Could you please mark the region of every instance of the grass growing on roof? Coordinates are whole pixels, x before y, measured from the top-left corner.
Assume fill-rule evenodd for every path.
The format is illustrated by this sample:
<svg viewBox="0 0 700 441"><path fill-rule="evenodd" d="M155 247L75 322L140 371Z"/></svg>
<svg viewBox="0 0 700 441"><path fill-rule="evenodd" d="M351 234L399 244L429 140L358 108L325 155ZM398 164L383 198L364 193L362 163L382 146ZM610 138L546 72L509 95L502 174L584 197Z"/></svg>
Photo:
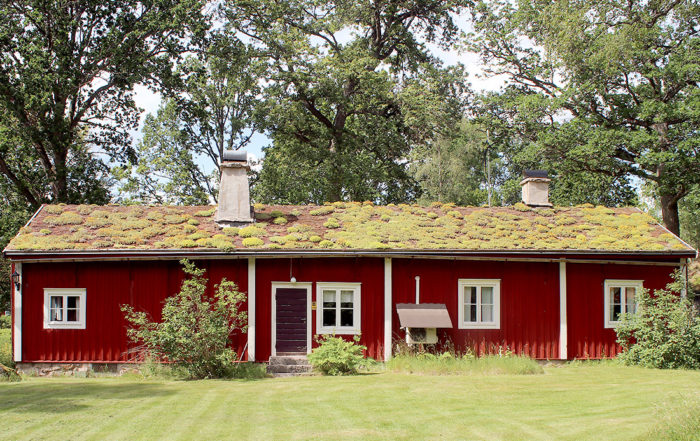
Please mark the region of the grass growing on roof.
<svg viewBox="0 0 700 441"><path fill-rule="evenodd" d="M109 242L121 248L177 248L181 242L169 238L194 240L197 247L234 249L243 247L240 238L286 237L286 233L301 233L292 239L263 240L263 248L305 249L309 248L477 250L559 250L648 251L682 250L686 247L673 236L661 229L649 215L629 209L612 209L587 205L575 207L533 208L518 204L513 207L457 207L452 204L434 204L430 207L405 204L382 206L356 202L339 202L320 206L261 206L255 209L258 222L242 228L220 228L213 218L216 207L116 206L67 205L45 206L36 218L11 241L10 249L31 250L94 249L105 248ZM214 245L213 237L219 233L232 237L227 243Z"/></svg>

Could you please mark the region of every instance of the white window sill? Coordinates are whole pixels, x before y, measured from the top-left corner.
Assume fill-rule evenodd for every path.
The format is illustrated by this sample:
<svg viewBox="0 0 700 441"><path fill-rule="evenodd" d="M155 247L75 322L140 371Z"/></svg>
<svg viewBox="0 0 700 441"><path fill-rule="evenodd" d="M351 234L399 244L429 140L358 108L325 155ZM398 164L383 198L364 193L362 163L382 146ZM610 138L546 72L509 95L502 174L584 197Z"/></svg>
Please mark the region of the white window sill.
<svg viewBox="0 0 700 441"><path fill-rule="evenodd" d="M317 330L317 334L325 334L346 335L357 335L361 333L360 329L352 328L321 328Z"/></svg>
<svg viewBox="0 0 700 441"><path fill-rule="evenodd" d="M460 323L458 329L472 329L476 330L481 329L500 329L500 325L498 324L494 324L490 323L486 324L478 324L470 323L468 324L464 323Z"/></svg>
<svg viewBox="0 0 700 441"><path fill-rule="evenodd" d="M84 323L72 323L54 322L50 322L44 325L44 329L85 329L86 327Z"/></svg>

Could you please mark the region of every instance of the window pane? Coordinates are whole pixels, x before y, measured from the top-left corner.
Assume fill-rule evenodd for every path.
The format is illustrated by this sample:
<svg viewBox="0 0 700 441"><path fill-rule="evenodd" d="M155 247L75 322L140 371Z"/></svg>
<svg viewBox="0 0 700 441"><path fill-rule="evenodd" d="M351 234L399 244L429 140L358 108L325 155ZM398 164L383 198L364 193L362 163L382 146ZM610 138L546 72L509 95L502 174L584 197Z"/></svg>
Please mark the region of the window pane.
<svg viewBox="0 0 700 441"><path fill-rule="evenodd" d="M50 296L50 310L49 314L50 318L50 321L63 321L63 296Z"/></svg>
<svg viewBox="0 0 700 441"><path fill-rule="evenodd" d="M63 320L62 315L62 309L53 309L53 307L50 311L50 320L53 321L61 321Z"/></svg>
<svg viewBox="0 0 700 441"><path fill-rule="evenodd" d="M476 305L465 305L464 308L464 321L467 322L477 322Z"/></svg>
<svg viewBox="0 0 700 441"><path fill-rule="evenodd" d="M66 300L67 306L67 308L74 309L80 308L79 307L79 297L75 296L68 296Z"/></svg>
<svg viewBox="0 0 700 441"><path fill-rule="evenodd" d="M481 318L482 322L493 322L493 310L494 306L492 305L488 305L482 304L481 309Z"/></svg>
<svg viewBox="0 0 700 441"><path fill-rule="evenodd" d="M616 304L621 304L621 288L617 287L613 287L610 289L611 293L611 303Z"/></svg>
<svg viewBox="0 0 700 441"><path fill-rule="evenodd" d="M611 304L610 307L610 320L613 321L618 321L621 313L621 305L619 304Z"/></svg>
<svg viewBox="0 0 700 441"><path fill-rule="evenodd" d="M336 304L336 294L334 290L324 290L323 293L323 308L335 308Z"/></svg>
<svg viewBox="0 0 700 441"><path fill-rule="evenodd" d="M77 322L78 320L78 311L75 309L68 309L66 313L66 321L71 322Z"/></svg>
<svg viewBox="0 0 700 441"><path fill-rule="evenodd" d="M481 298L482 304L491 305L493 304L493 287L482 287L481 290ZM482 310L482 315L483 313L483 308ZM483 314L482 317L483 319Z"/></svg>
<svg viewBox="0 0 700 441"><path fill-rule="evenodd" d="M342 290L341 293L341 308L351 308L353 307L354 295L354 291L350 290Z"/></svg>
<svg viewBox="0 0 700 441"><path fill-rule="evenodd" d="M468 304L476 304L477 302L477 288L475 287L465 287L465 303Z"/></svg>
<svg viewBox="0 0 700 441"><path fill-rule="evenodd" d="M353 309L351 308L349 309L341 309L340 317L341 321L340 326L353 326Z"/></svg>
<svg viewBox="0 0 700 441"><path fill-rule="evenodd" d="M326 327L332 327L336 326L336 310L334 309L323 309L323 326Z"/></svg>
<svg viewBox="0 0 700 441"><path fill-rule="evenodd" d="M626 293L626 312L633 315L636 311L636 288L632 287L628 287L625 289Z"/></svg>
<svg viewBox="0 0 700 441"><path fill-rule="evenodd" d="M52 309L55 308L59 308L59 309L63 307L63 297L61 296L51 296L50 301L50 306Z"/></svg>

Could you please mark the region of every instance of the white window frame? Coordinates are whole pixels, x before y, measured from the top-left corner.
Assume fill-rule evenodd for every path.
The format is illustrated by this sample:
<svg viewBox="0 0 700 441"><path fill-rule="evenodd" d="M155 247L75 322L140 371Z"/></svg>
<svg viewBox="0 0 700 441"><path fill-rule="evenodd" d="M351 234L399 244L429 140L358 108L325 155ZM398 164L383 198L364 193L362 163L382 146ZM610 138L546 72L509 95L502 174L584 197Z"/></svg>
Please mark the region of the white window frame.
<svg viewBox="0 0 700 441"><path fill-rule="evenodd" d="M500 289L501 279L458 279L458 329L500 329ZM477 322L464 322L464 287L478 287L477 304ZM481 287L493 287L494 315L494 321L490 322L481 322Z"/></svg>
<svg viewBox="0 0 700 441"><path fill-rule="evenodd" d="M611 298L610 297L610 288L625 288L632 287L636 289L636 297L643 288L643 280L630 280L606 279L604 282L604 328L615 328L619 325L620 321L615 321L611 320L610 313ZM627 301L622 302L621 313L626 313ZM636 298L635 303L636 305Z"/></svg>
<svg viewBox="0 0 700 441"><path fill-rule="evenodd" d="M86 329L86 288L44 288L44 329ZM53 296L63 296L64 300L63 304L64 312L63 316L66 317L65 310L67 304L66 297L80 297L80 306L78 310L78 321L74 322L58 321L50 321L50 298Z"/></svg>
<svg viewBox="0 0 700 441"><path fill-rule="evenodd" d="M320 282L316 284L316 334L323 334L352 335L361 333L361 283L342 283ZM353 303L353 326L338 326L334 327L328 326L323 326L323 290L336 290L338 294L342 290L354 290ZM336 323L339 318L340 299L337 297L336 306Z"/></svg>

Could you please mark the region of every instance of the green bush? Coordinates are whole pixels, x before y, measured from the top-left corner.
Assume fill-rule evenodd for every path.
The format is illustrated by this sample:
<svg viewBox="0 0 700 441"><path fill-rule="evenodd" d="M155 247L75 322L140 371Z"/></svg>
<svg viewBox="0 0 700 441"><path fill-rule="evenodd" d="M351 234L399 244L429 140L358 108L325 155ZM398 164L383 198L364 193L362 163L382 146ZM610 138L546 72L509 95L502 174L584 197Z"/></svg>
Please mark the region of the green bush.
<svg viewBox="0 0 700 441"><path fill-rule="evenodd" d="M238 308L245 299L245 294L238 291L234 283L223 279L212 296L208 296L206 292L207 280L204 276L205 270L199 269L192 263L185 259L181 261L188 276L183 282L180 292L166 299L162 312L162 322L151 322L146 313L135 311L131 306L123 305L122 310L131 326L127 331L128 338L156 361L169 361L174 367L183 369L189 378L211 378L232 377L235 373L236 354L229 346L230 337L237 330L246 331L247 313Z"/></svg>
<svg viewBox="0 0 700 441"><path fill-rule="evenodd" d="M680 296L683 281L677 273L675 281L662 290L656 290L652 295L647 289L637 294L637 311L634 315L624 314L616 330L618 343L624 348L618 358L625 364L657 368L681 368L700 369L700 318L694 308L691 301Z"/></svg>
<svg viewBox="0 0 700 441"><path fill-rule="evenodd" d="M9 329L0 329L0 381L17 381L21 379L14 369L15 366L12 353L11 332Z"/></svg>
<svg viewBox="0 0 700 441"><path fill-rule="evenodd" d="M342 375L355 374L364 361L363 352L367 348L359 343L359 336L355 336L352 341L347 341L340 337L336 337L331 335L324 335L316 338L316 340L319 344L308 357L309 361L314 368L325 375Z"/></svg>
<svg viewBox="0 0 700 441"><path fill-rule="evenodd" d="M0 329L11 329L11 316L9 315L4 315L0 316Z"/></svg>

